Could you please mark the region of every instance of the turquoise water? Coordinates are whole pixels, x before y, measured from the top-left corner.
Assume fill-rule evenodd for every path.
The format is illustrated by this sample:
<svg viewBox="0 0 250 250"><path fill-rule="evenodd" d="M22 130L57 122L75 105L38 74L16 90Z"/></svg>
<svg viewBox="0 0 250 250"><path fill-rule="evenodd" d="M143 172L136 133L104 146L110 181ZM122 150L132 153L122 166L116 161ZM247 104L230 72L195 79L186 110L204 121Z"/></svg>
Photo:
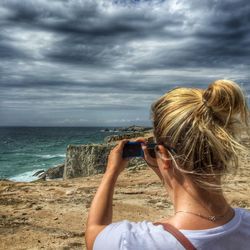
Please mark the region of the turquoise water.
<svg viewBox="0 0 250 250"><path fill-rule="evenodd" d="M66 149L68 144L82 144L103 142L104 137L115 133L113 132L108 132L103 130L103 128L90 128L82 127L84 128L68 127L21 127L0 127L0 178L5 178L17 181L30 181L36 178L32 176L37 170L45 169L64 162L66 154Z"/></svg>

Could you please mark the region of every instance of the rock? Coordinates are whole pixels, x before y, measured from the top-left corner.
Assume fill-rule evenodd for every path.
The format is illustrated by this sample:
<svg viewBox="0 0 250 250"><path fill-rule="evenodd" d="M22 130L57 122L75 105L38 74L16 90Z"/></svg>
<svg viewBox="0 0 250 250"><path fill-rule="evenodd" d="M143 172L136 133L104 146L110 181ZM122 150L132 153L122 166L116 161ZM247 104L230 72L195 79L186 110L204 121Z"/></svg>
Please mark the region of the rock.
<svg viewBox="0 0 250 250"><path fill-rule="evenodd" d="M106 169L107 161L110 150L116 145L107 143L105 144L99 144L77 145L69 145L67 148L66 158L63 177L65 179L88 176L104 173ZM140 169L148 167L142 158L132 158L129 163L128 168Z"/></svg>
<svg viewBox="0 0 250 250"><path fill-rule="evenodd" d="M87 145L69 145L67 148L65 167L63 177L65 179L83 176L88 176L96 174L105 172L106 164L109 152L115 145L108 144L102 145L104 144L89 144Z"/></svg>
<svg viewBox="0 0 250 250"><path fill-rule="evenodd" d="M68 190L68 192L67 190L65 194L67 195L71 195L75 193L75 190Z"/></svg>
<svg viewBox="0 0 250 250"><path fill-rule="evenodd" d="M63 178L64 166L64 164L60 164L54 167L50 168L43 173L38 176L40 180L41 179L45 180L49 179L52 179Z"/></svg>
<svg viewBox="0 0 250 250"><path fill-rule="evenodd" d="M45 172L45 170L40 170L36 172L32 175L34 176L38 176Z"/></svg>
<svg viewBox="0 0 250 250"><path fill-rule="evenodd" d="M155 204L159 202L158 201L157 199L151 199L147 201L147 202L151 204Z"/></svg>
<svg viewBox="0 0 250 250"><path fill-rule="evenodd" d="M162 209L165 207L163 203L162 202L158 202L154 205L158 206L156 207Z"/></svg>

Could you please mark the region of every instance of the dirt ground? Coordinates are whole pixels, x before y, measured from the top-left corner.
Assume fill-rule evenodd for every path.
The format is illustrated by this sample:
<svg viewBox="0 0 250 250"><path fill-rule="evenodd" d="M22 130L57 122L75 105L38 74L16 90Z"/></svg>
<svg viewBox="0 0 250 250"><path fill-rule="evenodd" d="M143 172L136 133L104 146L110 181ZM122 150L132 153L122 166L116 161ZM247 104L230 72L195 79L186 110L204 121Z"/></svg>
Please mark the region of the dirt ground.
<svg viewBox="0 0 250 250"><path fill-rule="evenodd" d="M102 178L102 174L95 176L63 180L29 183L16 183L8 181L0 181L0 249L86 249L84 238L85 227L88 211L93 197ZM155 222L167 217L172 214L173 208L167 194L160 181L151 169L147 169L130 171L126 170L119 176L116 186L113 205L113 222L126 219L133 221L141 221L146 220ZM249 194L250 188L250 160L249 157L243 160L237 176L233 178L229 178L226 183L225 190L226 197L233 207L241 206L250 210L250 198Z"/></svg>

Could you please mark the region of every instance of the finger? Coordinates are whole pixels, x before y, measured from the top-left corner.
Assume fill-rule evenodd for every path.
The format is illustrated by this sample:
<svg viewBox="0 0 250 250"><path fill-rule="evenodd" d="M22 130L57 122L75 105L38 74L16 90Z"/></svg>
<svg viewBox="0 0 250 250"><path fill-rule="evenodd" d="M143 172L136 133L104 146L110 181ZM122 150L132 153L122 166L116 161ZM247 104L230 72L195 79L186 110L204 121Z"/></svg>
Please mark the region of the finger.
<svg viewBox="0 0 250 250"><path fill-rule="evenodd" d="M146 161L150 161L151 162L156 160L150 156L152 155L150 155L147 147L145 144L142 144L142 149L144 153L144 158Z"/></svg>
<svg viewBox="0 0 250 250"><path fill-rule="evenodd" d="M124 145L130 140L125 139L123 140L122 140L118 143L117 148L118 151L122 151L124 147Z"/></svg>
<svg viewBox="0 0 250 250"><path fill-rule="evenodd" d="M152 167L156 168L157 167L158 169L158 165L156 159L151 157L148 151L148 148L144 145L142 145L142 149L144 153L144 159L149 166Z"/></svg>
<svg viewBox="0 0 250 250"><path fill-rule="evenodd" d="M147 146L144 144L142 144L142 149L144 153L144 158L148 158L147 159L152 157L149 155L149 154Z"/></svg>
<svg viewBox="0 0 250 250"><path fill-rule="evenodd" d="M147 146L142 144L142 149L144 153L144 159L147 161L154 162L155 164L156 160L156 159L151 156L149 152L149 150Z"/></svg>
<svg viewBox="0 0 250 250"><path fill-rule="evenodd" d="M118 141L115 146L115 148L116 148L120 147L121 143L122 145L124 141L127 141L127 139L123 139L123 140Z"/></svg>
<svg viewBox="0 0 250 250"><path fill-rule="evenodd" d="M146 138L142 137L139 137L134 140L137 142L141 142L145 144L147 143L147 142Z"/></svg>

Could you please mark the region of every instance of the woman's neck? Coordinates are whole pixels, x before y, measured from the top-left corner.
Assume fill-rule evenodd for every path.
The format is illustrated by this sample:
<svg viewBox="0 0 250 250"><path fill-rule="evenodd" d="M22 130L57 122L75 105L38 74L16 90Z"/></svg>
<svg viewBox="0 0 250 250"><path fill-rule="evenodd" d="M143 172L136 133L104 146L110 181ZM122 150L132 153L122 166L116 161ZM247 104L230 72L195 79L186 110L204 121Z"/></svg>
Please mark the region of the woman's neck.
<svg viewBox="0 0 250 250"><path fill-rule="evenodd" d="M175 187L171 190L168 190L174 206L174 210L175 214L167 221L175 226L180 229L198 230L201 229L212 228L227 223L234 216L234 212L226 200L221 190L217 192L205 190L206 189L197 188L189 183L185 183L184 185L172 185ZM200 214L205 217L214 216L223 216L217 221L209 221L209 219L202 218L197 214ZM177 211L186 211L180 213Z"/></svg>
<svg viewBox="0 0 250 250"><path fill-rule="evenodd" d="M172 201L174 205L175 212L179 210L183 210L204 213L210 215L219 214L223 214L228 207L229 206L222 192L223 191L216 191L218 192L203 190L205 189L197 189L192 187L186 186L180 186L179 188L174 190L172 195Z"/></svg>

